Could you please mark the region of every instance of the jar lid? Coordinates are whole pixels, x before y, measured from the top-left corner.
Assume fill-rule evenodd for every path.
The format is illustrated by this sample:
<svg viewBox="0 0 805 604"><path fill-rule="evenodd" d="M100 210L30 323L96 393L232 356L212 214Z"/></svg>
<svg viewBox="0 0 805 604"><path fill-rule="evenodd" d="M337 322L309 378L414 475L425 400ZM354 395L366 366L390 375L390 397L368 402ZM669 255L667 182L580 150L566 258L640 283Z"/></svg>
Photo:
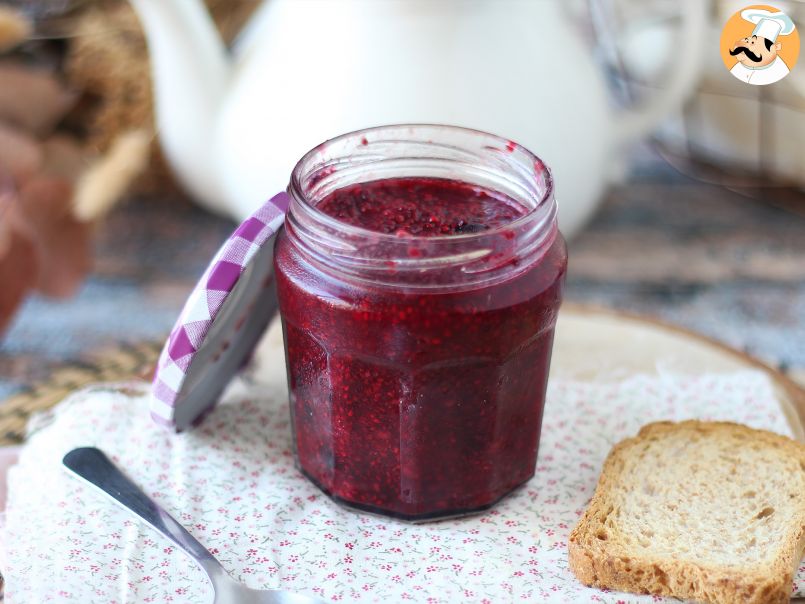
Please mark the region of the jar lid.
<svg viewBox="0 0 805 604"><path fill-rule="evenodd" d="M291 198L284 192L273 197L239 226L216 254L187 301L162 351L154 377L151 396L151 415L157 423L182 431L201 419L202 415L214 406L226 386L247 361L277 310L277 303L273 270L273 251L275 238L284 221Z"/></svg>

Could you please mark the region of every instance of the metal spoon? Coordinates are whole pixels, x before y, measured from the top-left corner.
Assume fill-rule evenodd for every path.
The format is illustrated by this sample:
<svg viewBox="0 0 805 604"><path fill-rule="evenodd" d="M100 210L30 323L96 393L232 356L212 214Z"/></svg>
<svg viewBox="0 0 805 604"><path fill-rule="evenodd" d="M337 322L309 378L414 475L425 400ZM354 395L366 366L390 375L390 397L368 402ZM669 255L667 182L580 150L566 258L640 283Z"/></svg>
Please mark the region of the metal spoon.
<svg viewBox="0 0 805 604"><path fill-rule="evenodd" d="M134 513L154 529L172 541L198 563L209 577L215 593L214 604L324 604L323 600L316 597L298 594L283 590L257 590L249 588L231 578L218 561L178 522L146 495L113 464L101 450L91 447L75 449L66 454L62 462L66 468L107 495L123 507Z"/></svg>

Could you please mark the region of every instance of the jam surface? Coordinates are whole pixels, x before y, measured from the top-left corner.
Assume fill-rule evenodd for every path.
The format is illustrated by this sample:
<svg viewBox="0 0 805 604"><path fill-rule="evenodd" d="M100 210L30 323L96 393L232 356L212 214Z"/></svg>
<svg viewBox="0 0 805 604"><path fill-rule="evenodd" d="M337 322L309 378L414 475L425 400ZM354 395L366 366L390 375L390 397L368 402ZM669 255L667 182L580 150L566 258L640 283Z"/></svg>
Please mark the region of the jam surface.
<svg viewBox="0 0 805 604"><path fill-rule="evenodd" d="M332 498L362 509L413 520L456 515L484 509L534 475L554 328L566 266L566 246L558 233L543 254L502 282L461 291L396 288L357 282L311 265L283 231L278 237L275 258L278 292L284 330L297 463L301 470ZM504 225L524 213L521 207L501 194L464 183L440 179L406 178L364 183L335 191L319 203L318 208L346 223L385 233L446 236Z"/></svg>
<svg viewBox="0 0 805 604"><path fill-rule="evenodd" d="M388 234L428 236L475 233L508 224L525 213L523 208L506 196L490 190L463 182L444 179L415 177L388 179L356 184L336 190L316 205L321 211L346 223L373 231Z"/></svg>

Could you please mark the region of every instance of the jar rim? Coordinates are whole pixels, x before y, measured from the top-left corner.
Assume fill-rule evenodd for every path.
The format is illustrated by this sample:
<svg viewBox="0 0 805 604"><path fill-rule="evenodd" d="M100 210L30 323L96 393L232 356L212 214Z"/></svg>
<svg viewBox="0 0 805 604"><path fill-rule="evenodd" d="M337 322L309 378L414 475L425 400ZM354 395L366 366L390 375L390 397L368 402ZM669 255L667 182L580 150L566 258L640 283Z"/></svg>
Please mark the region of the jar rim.
<svg viewBox="0 0 805 604"><path fill-rule="evenodd" d="M304 169L316 155L321 153L330 145L351 139L366 140L367 135L400 129L435 129L482 137L501 145L501 150L506 149L510 154L516 150L523 154L530 160L536 176L544 178L545 188L534 205L512 221L479 232L455 234L432 234L428 235L406 234L405 240L410 243L427 242L433 243L446 240L455 242L470 241L501 234L509 230L518 228L534 219L534 214L553 199L554 191L553 175L545 162L533 152L513 140L481 130L462 126L433 123L398 123L370 127L348 132L326 140L312 148L299 159L292 171L288 188L293 203L304 204L305 209L318 221L347 235L370 236L377 242L392 241L399 241L399 237L393 233L383 233L345 222L324 212L311 202L303 188L302 180ZM421 142L436 144L430 140L422 140Z"/></svg>

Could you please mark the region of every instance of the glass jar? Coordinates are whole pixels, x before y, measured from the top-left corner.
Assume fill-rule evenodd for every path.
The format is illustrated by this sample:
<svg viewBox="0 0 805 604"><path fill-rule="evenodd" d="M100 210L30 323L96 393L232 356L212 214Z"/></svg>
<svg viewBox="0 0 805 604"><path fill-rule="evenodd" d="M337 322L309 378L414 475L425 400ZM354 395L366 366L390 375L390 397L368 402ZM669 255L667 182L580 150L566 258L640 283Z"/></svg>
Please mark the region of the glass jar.
<svg viewBox="0 0 805 604"><path fill-rule="evenodd" d="M410 520L462 515L489 507L534 475L554 329L567 264L566 247L557 226L551 174L541 160L515 143L481 132L448 126L402 125L367 129L333 139L308 152L295 167L288 190L291 200L284 228L276 241L274 266L284 334L296 460L300 470L334 500L359 509ZM361 183L409 178L439 179L444 183L465 183L503 194L521 206L521 215L491 229L433 236L378 232L350 224L323 212L317 205L335 191Z"/></svg>

